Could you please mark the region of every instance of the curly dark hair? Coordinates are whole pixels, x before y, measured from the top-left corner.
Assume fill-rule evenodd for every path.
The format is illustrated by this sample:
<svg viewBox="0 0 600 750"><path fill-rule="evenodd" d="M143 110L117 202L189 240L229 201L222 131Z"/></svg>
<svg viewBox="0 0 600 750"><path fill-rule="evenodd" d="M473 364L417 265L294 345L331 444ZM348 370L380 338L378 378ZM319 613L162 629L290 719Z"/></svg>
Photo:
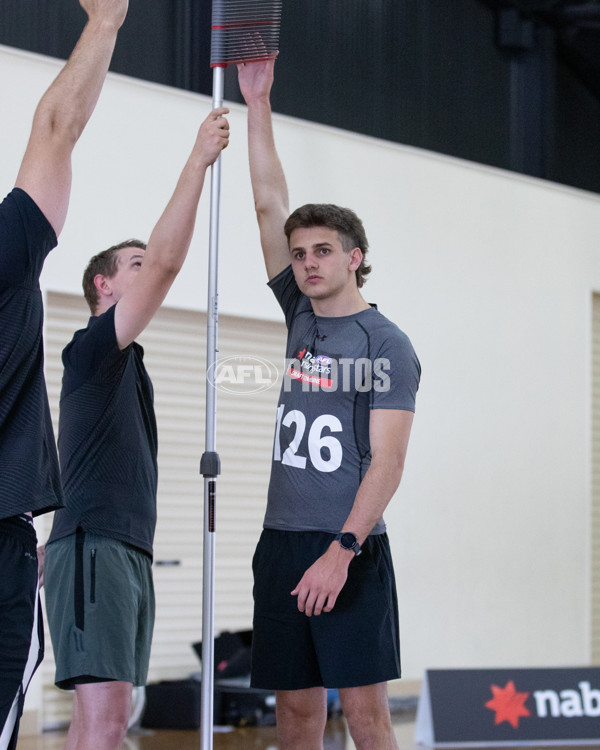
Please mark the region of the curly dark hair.
<svg viewBox="0 0 600 750"><path fill-rule="evenodd" d="M352 210L331 204L307 204L295 210L288 218L285 224L284 230L289 243L291 232L298 228L306 228L314 226L323 226L337 231L343 248L345 252L349 252L357 246L361 251L363 256L360 266L356 270L357 287L362 287L366 280L366 276L372 271L371 266L365 261L368 250L368 242L362 221Z"/></svg>

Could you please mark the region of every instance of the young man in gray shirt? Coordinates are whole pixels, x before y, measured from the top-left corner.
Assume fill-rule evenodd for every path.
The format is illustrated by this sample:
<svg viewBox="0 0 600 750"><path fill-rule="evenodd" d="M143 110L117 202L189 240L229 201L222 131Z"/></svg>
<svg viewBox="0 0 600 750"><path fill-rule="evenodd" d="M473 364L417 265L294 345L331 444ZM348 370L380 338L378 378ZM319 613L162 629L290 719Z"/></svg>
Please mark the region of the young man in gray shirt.
<svg viewBox="0 0 600 750"><path fill-rule="evenodd" d="M252 685L275 690L280 749L322 750L326 711L326 688L336 688L357 750L396 748L387 699L387 681L400 676L398 613L391 555L382 514L400 484L420 375L419 362L406 335L365 301L360 290L370 269L365 260L368 246L361 220L350 210L333 205L309 204L289 214L287 186L274 144L269 96L273 80L274 60L239 65L239 85L247 104L250 170L263 253L270 285L283 310L288 328L287 361L277 412L270 487L263 531L253 560L255 601L252 667Z"/></svg>

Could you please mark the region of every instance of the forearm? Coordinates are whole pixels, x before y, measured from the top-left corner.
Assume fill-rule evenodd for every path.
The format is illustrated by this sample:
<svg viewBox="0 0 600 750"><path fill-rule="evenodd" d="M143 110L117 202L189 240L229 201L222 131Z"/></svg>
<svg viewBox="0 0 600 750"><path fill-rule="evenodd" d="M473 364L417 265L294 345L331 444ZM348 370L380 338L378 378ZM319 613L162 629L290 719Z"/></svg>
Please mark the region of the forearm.
<svg viewBox="0 0 600 750"><path fill-rule="evenodd" d="M146 327L163 301L183 264L190 246L195 223L198 202L203 185L205 168L199 168L189 159L180 177L174 192L150 236L144 256L144 260L135 280L117 302L115 314L115 330L119 347L124 350Z"/></svg>
<svg viewBox="0 0 600 750"><path fill-rule="evenodd" d="M32 134L47 137L61 137L71 146L77 141L90 118L99 97L115 45L119 24L102 19L91 19L87 23L77 44L64 68L41 99L35 114Z"/></svg>
<svg viewBox="0 0 600 750"><path fill-rule="evenodd" d="M258 214L268 212L279 206L287 217L289 204L287 184L282 166L276 150L272 124L271 109L268 97L261 97L248 103L248 131L250 174L256 210Z"/></svg>
<svg viewBox="0 0 600 750"><path fill-rule="evenodd" d="M355 533L360 544L363 543L383 514L399 486L403 470L403 464L396 456L388 456L372 462L359 487L351 510L341 530Z"/></svg>
<svg viewBox="0 0 600 750"><path fill-rule="evenodd" d="M288 244L284 230L285 223L289 215L289 202L287 185L283 169L276 150L273 131L270 98L273 81L274 59L238 64L238 78L241 91L248 107L248 136L250 175L263 255L268 276L271 280L290 263Z"/></svg>
<svg viewBox="0 0 600 750"><path fill-rule="evenodd" d="M351 509L340 531L352 532L357 538L359 544L363 544L377 522L383 514L399 485L402 475L413 417L412 412L403 410L373 409L370 416L369 433L372 456L371 464L359 486ZM352 550L344 549L334 539L325 552L306 572L292 593L298 596L298 609L309 615L331 610L346 580L348 568L355 556Z"/></svg>
<svg viewBox="0 0 600 750"><path fill-rule="evenodd" d="M352 509L343 526L343 531L352 531L357 537L360 544L364 541L383 514L401 481L414 414L410 411L389 409L373 409L370 416L369 435L372 457L370 465L357 491Z"/></svg>
<svg viewBox="0 0 600 750"><path fill-rule="evenodd" d="M272 279L290 263L287 239L284 230L285 223L289 215L289 204L287 184L281 163L276 150L272 127L270 103L267 96L250 101L248 105L248 129L250 172L257 219L259 227L261 245L268 277Z"/></svg>
<svg viewBox="0 0 600 750"><path fill-rule="evenodd" d="M163 273L176 275L182 266L191 242L195 225L198 205L201 195L208 165L192 153L182 172L172 196L150 236L145 257L145 264L161 267Z"/></svg>
<svg viewBox="0 0 600 750"><path fill-rule="evenodd" d="M144 330L163 301L184 261L190 246L195 226L198 205L204 183L206 171L228 144L229 126L224 115L229 111L225 108L219 108L212 111L200 127L195 144L179 178L173 194L150 236L141 267L134 281L117 302L115 314L115 328L120 349L125 348Z"/></svg>
<svg viewBox="0 0 600 750"><path fill-rule="evenodd" d="M334 539L322 556L318 558L306 572L291 594L298 597L298 609L309 616L313 614L318 615L323 611L328 612L332 610L338 595L345 584L349 567L355 556L352 550L343 549ZM402 470L396 465L389 466L382 461L380 465L372 464L360 485L351 511L341 530L354 533L361 545L383 513L399 484Z"/></svg>
<svg viewBox="0 0 600 750"><path fill-rule="evenodd" d="M85 0L80 2L88 14L89 20L73 52L61 72L43 96L35 112L30 138L14 185L26 191L44 214L58 235L62 230L67 214L71 185L71 156L73 149L92 113L99 96L111 58L117 34L127 12L127 0Z"/></svg>

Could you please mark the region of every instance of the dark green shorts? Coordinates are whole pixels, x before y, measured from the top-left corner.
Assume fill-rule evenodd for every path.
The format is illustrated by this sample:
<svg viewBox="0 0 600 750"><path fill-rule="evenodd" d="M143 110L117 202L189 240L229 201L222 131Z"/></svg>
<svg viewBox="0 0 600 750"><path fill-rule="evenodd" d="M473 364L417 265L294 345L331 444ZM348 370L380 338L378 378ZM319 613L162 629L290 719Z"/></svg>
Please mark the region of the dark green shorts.
<svg viewBox="0 0 600 750"><path fill-rule="evenodd" d="M44 574L46 609L56 665L55 685L65 689L73 689L76 684L98 681L125 681L137 686L146 684L154 620L155 603L150 557L125 543L95 534L81 532L51 543L46 548Z"/></svg>
<svg viewBox="0 0 600 750"><path fill-rule="evenodd" d="M253 560L254 582L254 626L252 646L252 686L260 688L278 690L295 690L315 687L340 688L356 687L383 682L400 677L399 629L396 590L389 543L386 534L369 536L362 547L362 554L351 561L348 571L348 578L331 612L309 617L297 610L297 597L289 595L311 564L326 551L335 535L326 533L266 530L262 534Z"/></svg>

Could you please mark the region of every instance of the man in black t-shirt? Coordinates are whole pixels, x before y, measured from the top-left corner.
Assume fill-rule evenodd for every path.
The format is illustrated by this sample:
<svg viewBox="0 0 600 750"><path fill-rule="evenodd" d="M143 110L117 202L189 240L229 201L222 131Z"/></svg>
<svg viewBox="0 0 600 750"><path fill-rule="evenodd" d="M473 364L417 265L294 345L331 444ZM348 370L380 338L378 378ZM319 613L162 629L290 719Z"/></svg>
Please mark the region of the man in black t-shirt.
<svg viewBox="0 0 600 750"><path fill-rule="evenodd" d="M217 108L205 119L171 199L151 235L147 245L137 240L127 240L93 257L83 275L84 292L92 315L86 328L77 332L63 352L64 373L60 403L59 444L65 507L56 512L45 556L46 605L56 664L56 685L75 690L74 711L66 747L70 750L118 750L127 728L133 685L145 685L154 619L154 599L151 570L152 546L156 520L157 444L152 385L144 366L142 347L135 342L160 306L183 263L191 241L206 170L228 144L229 130L225 108Z"/></svg>
<svg viewBox="0 0 600 750"><path fill-rule="evenodd" d="M39 279L46 256L55 247L66 218L71 184L71 153L97 102L112 55L117 33L126 16L128 0L79 0L89 18L78 43L67 63L40 101L34 116L31 134L13 190L0 205L0 571L0 750L15 748L26 688L43 655L43 634L38 593L38 570L35 532L31 517L62 506L57 456L43 371L43 307Z"/></svg>
<svg viewBox="0 0 600 750"><path fill-rule="evenodd" d="M321 750L326 718L326 688L337 688L356 750L397 750L387 698L387 681L400 676L398 611L391 553L382 514L399 486L407 450L420 375L420 364L406 335L365 301L360 290L370 269L365 257L369 245L361 221L351 210L330 204L307 204L289 214L287 184L274 144L270 103L274 60L238 65L239 86L247 104L250 171L262 248L269 284L284 312L288 333L285 370L277 411L270 484L264 526L253 560L254 584L254 621L252 651L252 686L276 690L278 741L281 750Z"/></svg>

